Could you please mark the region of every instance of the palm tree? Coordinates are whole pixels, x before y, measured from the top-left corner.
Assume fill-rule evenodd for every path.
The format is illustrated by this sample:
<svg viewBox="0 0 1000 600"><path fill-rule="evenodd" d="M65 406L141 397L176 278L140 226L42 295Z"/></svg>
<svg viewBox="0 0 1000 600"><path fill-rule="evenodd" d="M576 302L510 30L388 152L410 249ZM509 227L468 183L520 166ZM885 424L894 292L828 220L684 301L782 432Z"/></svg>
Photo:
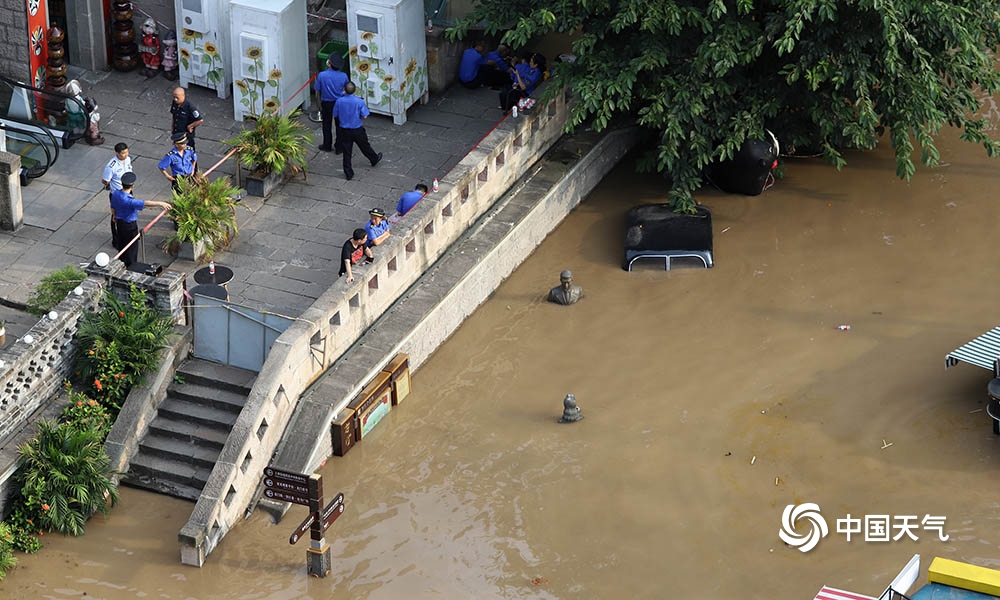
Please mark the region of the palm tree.
<svg viewBox="0 0 1000 600"><path fill-rule="evenodd" d="M39 423L36 437L18 449L19 466L24 482L22 493L25 498L37 498L42 504L41 525L48 530L76 536L83 534L85 521L97 511L107 516L109 506L106 497L112 506L118 502L118 491L112 480L110 461L97 432L90 428L79 429L67 423L59 424L53 421L44 420Z"/></svg>

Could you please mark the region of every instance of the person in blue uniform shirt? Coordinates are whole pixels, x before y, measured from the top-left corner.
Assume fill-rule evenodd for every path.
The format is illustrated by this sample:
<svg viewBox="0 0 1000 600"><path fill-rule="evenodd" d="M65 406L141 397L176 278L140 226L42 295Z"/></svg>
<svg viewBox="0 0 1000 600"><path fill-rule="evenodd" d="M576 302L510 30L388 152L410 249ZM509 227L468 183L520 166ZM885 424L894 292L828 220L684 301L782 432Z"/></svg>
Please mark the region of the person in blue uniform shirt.
<svg viewBox="0 0 1000 600"><path fill-rule="evenodd" d="M110 190L109 195L109 204L110 202L110 192L122 189L121 178L125 173L132 172L132 164L127 143L120 142L115 145L115 156L109 160L103 171L101 180L103 185ZM119 244L117 236L117 225L113 209L111 212L111 220L112 244L117 250Z"/></svg>
<svg viewBox="0 0 1000 600"><path fill-rule="evenodd" d="M390 235L390 223L386 220L386 216L383 210L379 208L374 208L369 211L370 217L370 221L365 225L365 229L367 236L367 245L369 248L381 245Z"/></svg>
<svg viewBox="0 0 1000 600"><path fill-rule="evenodd" d="M500 91L500 99L501 109L505 112L509 110L522 98L530 96L541 81L546 62L544 56L538 53L533 53L527 64L521 63L515 66L511 71L510 76L512 81L511 88Z"/></svg>
<svg viewBox="0 0 1000 600"><path fill-rule="evenodd" d="M501 44L494 50L486 53L485 58L486 64L480 68L483 83L492 89L499 90L510 83L509 70L511 66L508 61L510 57L510 49L505 45Z"/></svg>
<svg viewBox="0 0 1000 600"><path fill-rule="evenodd" d="M114 247L120 251L133 239L138 235L138 212L147 206L151 206L166 209L172 208L169 203L157 201L144 201L133 196L133 191L137 176L132 172L126 172L121 177L122 188L111 192L111 205L117 225L117 242ZM130 266L137 261L138 253L138 241L126 249L121 258L126 267Z"/></svg>
<svg viewBox="0 0 1000 600"><path fill-rule="evenodd" d="M338 155L341 151L341 134L339 120L333 118L333 109L336 101L344 95L344 87L349 80L348 75L341 70L344 66L343 58L337 54L331 54L327 60L327 69L317 75L314 89L320 94L323 140L318 150L328 152L334 149ZM334 137L331 130L334 123L336 127L336 136ZM331 148L331 141L332 136L334 140Z"/></svg>
<svg viewBox="0 0 1000 600"><path fill-rule="evenodd" d="M401 217L411 210L428 192L428 188L424 183L420 183L415 186L413 191L406 192L402 194L397 204L396 211L392 218L396 219Z"/></svg>
<svg viewBox="0 0 1000 600"><path fill-rule="evenodd" d="M174 147L158 162L158 167L171 184L174 191L178 191L178 178L192 176L197 170L197 155L193 149L187 147L187 141L186 134L178 133L171 137Z"/></svg>
<svg viewBox="0 0 1000 600"><path fill-rule="evenodd" d="M170 110L172 117L171 134L183 133L187 135L189 147L193 150L195 149L195 128L203 123L204 120L202 115L198 109L186 99L186 93L185 89L181 87L177 87L173 92L173 98Z"/></svg>
<svg viewBox="0 0 1000 600"><path fill-rule="evenodd" d="M461 84L468 89L475 89L483 85L482 68L486 63L486 59L483 55L484 45L481 40L477 40L472 48L466 49L462 55L459 68L459 79Z"/></svg>
<svg viewBox="0 0 1000 600"><path fill-rule="evenodd" d="M344 96L337 100L334 106L333 113L334 118L339 119L342 140L341 147L343 154L343 168L347 181L352 180L355 174L352 165L352 156L354 143L358 146L364 156L369 160L372 167L376 166L382 159L383 154L374 152L370 144L364 126L364 119L369 116L370 112L364 100L355 96L356 87L354 83L348 82L344 87Z"/></svg>

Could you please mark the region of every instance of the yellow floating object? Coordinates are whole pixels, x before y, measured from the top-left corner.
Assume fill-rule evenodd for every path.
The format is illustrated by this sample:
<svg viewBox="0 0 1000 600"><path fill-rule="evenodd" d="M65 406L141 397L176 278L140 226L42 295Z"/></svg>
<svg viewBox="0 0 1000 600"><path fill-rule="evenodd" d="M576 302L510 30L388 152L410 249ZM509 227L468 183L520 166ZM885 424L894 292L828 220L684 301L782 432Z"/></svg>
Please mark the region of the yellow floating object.
<svg viewBox="0 0 1000 600"><path fill-rule="evenodd" d="M1000 571L947 559L935 556L928 569L928 581L932 583L938 583L994 596L1000 596Z"/></svg>

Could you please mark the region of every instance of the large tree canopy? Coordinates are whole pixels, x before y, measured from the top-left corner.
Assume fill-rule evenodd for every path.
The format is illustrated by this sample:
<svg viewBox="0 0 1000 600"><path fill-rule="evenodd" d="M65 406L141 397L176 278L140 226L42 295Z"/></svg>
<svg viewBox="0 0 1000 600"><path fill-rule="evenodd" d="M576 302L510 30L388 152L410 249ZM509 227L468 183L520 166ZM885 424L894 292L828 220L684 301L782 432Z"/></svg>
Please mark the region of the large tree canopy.
<svg viewBox="0 0 1000 600"><path fill-rule="evenodd" d="M944 124L962 128L962 139L983 144L990 157L1000 153L1000 143L990 139L986 120L978 117L978 93L996 93L1000 84L993 54L1000 40L1000 5L998 1L877 0L480 0L470 15L449 32L453 38L462 38L475 26L518 49L551 32L574 33L575 64L557 64L553 87L566 85L577 94L568 128L587 122L602 130L615 118L626 117L657 133L661 142L642 165L663 172L673 180L670 198L678 210L694 210L692 192L700 187L705 164L732 156L746 139L764 139L764 128L774 131L784 147L812 148L839 169L845 164L842 149L872 149L887 129L894 149L899 177L909 179L916 169L911 156L915 143L922 148L921 162L934 166L939 156L933 140Z"/></svg>

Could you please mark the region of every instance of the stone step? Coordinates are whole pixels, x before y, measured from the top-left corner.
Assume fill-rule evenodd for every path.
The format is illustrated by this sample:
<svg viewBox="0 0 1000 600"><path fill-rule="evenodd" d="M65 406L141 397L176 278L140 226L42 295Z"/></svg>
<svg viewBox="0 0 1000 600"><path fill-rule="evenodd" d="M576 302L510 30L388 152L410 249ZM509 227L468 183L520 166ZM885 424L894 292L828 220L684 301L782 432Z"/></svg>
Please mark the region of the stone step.
<svg viewBox="0 0 1000 600"><path fill-rule="evenodd" d="M176 421L185 421L212 428L228 433L238 417L238 413L218 408L213 405L207 405L200 401L193 401L174 397L168 390L168 397L163 401L158 410L158 416L163 416Z"/></svg>
<svg viewBox="0 0 1000 600"><path fill-rule="evenodd" d="M189 421L176 419L160 413L150 424L146 435L156 435L162 437L171 438L189 442L196 442L206 447L216 447L221 451L228 437L229 430L223 430Z"/></svg>
<svg viewBox="0 0 1000 600"><path fill-rule="evenodd" d="M141 452L148 455L172 460L182 463L188 463L198 467L202 467L210 469L214 467L220 453L220 449L214 445L206 445L199 440L185 441L170 437L165 437L157 435L146 435L139 447Z"/></svg>
<svg viewBox="0 0 1000 600"><path fill-rule="evenodd" d="M141 489L182 499L197 502L202 490L194 487L173 482L167 481L154 480L147 477L134 477L130 475L126 475L121 478L121 484L131 487Z"/></svg>
<svg viewBox="0 0 1000 600"><path fill-rule="evenodd" d="M211 472L211 468L192 465L171 460L162 457L149 455L140 450L130 463L127 479L149 489L156 490L172 495L182 488L191 488L197 491L191 499L197 499L205 485Z"/></svg>
<svg viewBox="0 0 1000 600"><path fill-rule="evenodd" d="M257 376L255 372L204 360L191 358L185 361L175 370L175 376L179 376L185 383L203 385L218 389L224 389L241 395L245 398L250 392Z"/></svg>
<svg viewBox="0 0 1000 600"><path fill-rule="evenodd" d="M210 405L233 413L238 415L246 401L247 395L226 389L222 389L198 383L192 383L185 380L184 384L173 382L168 388L168 396L191 401L203 405Z"/></svg>

